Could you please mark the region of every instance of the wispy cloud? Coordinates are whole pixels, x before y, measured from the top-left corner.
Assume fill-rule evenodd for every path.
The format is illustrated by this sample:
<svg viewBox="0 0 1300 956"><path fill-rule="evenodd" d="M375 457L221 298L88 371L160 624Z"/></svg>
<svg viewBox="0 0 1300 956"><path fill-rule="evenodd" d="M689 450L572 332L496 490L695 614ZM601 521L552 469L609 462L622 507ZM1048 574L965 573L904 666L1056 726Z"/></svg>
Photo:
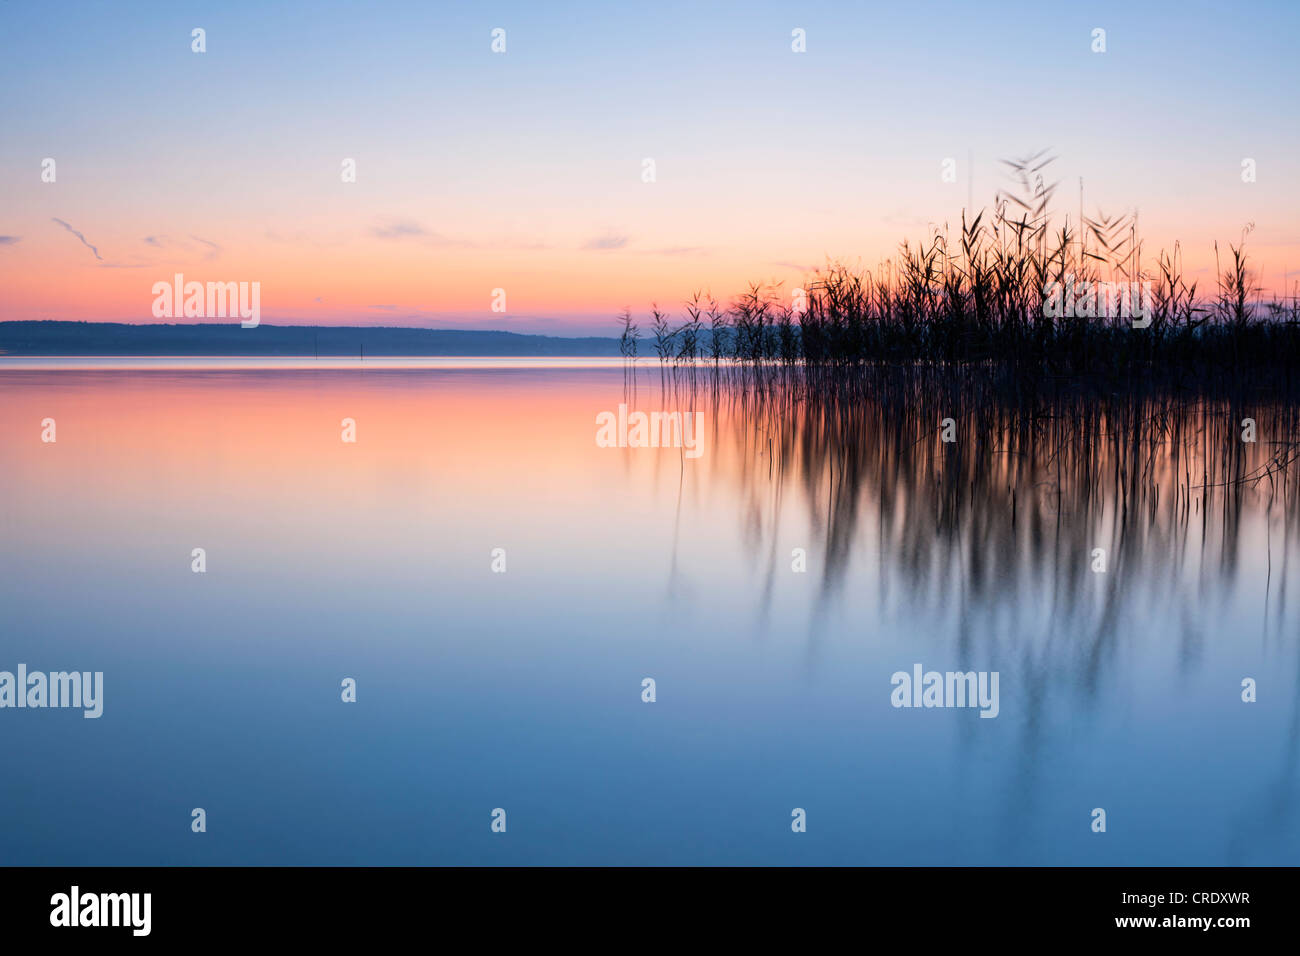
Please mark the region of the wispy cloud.
<svg viewBox="0 0 1300 956"><path fill-rule="evenodd" d="M621 235L605 235L607 236L592 238L581 247L585 250L611 250L620 249L626 247L630 240L629 237Z"/></svg>
<svg viewBox="0 0 1300 956"><path fill-rule="evenodd" d="M413 220L394 220L382 226L373 227L370 232L374 237L389 239L415 237L423 237L433 235L421 225Z"/></svg>
<svg viewBox="0 0 1300 956"><path fill-rule="evenodd" d="M10 245L15 244L21 240L21 237L4 235L0 235L0 246L5 245Z"/></svg>
<svg viewBox="0 0 1300 956"><path fill-rule="evenodd" d="M58 224L78 238L94 255L96 259L102 262L103 258L99 253L96 247L88 242L82 233L74 228L68 223L58 218L52 218L52 221Z"/></svg>
<svg viewBox="0 0 1300 956"><path fill-rule="evenodd" d="M165 235L150 235L144 237L142 241L155 249L179 251L191 255L201 250L204 260L212 260L218 258L224 249L217 243L191 234L187 239L175 239ZM195 242L207 248L203 249L196 247Z"/></svg>
<svg viewBox="0 0 1300 956"><path fill-rule="evenodd" d="M207 260L211 260L216 258L221 254L222 250L221 246L214 242L192 235L191 234L190 238L200 243L209 247L209 251L203 256Z"/></svg>
<svg viewBox="0 0 1300 956"><path fill-rule="evenodd" d="M393 219L371 228L370 233L373 237L389 240L414 240L421 244L439 247L471 248L478 245L470 240L447 236L429 229L412 219Z"/></svg>
<svg viewBox="0 0 1300 956"><path fill-rule="evenodd" d="M538 250L548 248L544 241L512 238L476 240L447 235L428 228L415 220L404 218L395 218L386 220L370 228L369 233L372 237L388 240L408 240L417 244L441 248L454 248L488 250Z"/></svg>

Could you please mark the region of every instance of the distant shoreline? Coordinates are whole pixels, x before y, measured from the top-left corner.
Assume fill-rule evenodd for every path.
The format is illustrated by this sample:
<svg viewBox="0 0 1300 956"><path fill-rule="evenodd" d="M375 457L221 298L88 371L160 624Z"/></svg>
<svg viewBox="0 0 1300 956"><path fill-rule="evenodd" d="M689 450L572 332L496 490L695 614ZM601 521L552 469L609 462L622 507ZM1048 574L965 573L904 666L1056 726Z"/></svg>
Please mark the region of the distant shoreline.
<svg viewBox="0 0 1300 956"><path fill-rule="evenodd" d="M573 338L489 330L450 330L395 327L335 326L280 326L265 324L245 330L237 323L161 324L41 320L0 322L0 356L166 356L171 357L238 356L350 358L470 356L532 357L618 357L618 339L590 336Z"/></svg>

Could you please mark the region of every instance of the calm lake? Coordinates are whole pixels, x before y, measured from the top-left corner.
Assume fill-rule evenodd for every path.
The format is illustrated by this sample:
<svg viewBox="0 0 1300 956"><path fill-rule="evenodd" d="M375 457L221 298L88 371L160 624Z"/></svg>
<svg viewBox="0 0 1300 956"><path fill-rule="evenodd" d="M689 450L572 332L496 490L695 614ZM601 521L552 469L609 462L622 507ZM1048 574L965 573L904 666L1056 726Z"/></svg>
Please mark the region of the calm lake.
<svg viewBox="0 0 1300 956"><path fill-rule="evenodd" d="M818 401L769 390L666 383L650 361L631 378L616 362L505 360L312 362L0 359L0 670L103 672L103 716L86 720L79 708L0 708L0 862L8 865L293 864L1085 864L1182 865L1293 864L1300 856L1300 657L1297 653L1300 516L1295 480L1268 464L1297 435L1292 407L1070 401L1031 409L985 402L949 409L940 393ZM623 410L702 412L698 448L600 447L596 416ZM895 707L893 674L997 672L998 706L991 720L977 707ZM1257 422L1257 442L1240 440L1245 416ZM191 832L193 809L206 811L206 833ZM491 830L495 808L506 810L506 833ZM1093 809L1106 810L1106 832L1093 832ZM806 832L792 832L794 809L806 812ZM344 679L355 680L356 702L342 701Z"/></svg>

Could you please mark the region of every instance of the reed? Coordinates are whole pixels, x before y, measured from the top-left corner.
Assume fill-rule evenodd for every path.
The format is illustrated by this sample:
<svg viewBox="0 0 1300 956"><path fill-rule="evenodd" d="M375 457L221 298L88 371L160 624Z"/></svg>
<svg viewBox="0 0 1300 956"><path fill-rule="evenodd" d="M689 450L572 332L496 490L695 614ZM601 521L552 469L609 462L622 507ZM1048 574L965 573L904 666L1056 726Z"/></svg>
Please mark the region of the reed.
<svg viewBox="0 0 1300 956"><path fill-rule="evenodd" d="M686 304L686 320L674 330L664 310L651 311L656 352L663 367L693 369L705 363L729 377L797 373L814 382L881 364L966 370L982 368L1025 388L1062 376L1107 381L1155 378L1194 388L1214 379L1290 384L1290 368L1300 360L1300 296L1263 301L1246 252L1246 232L1218 265L1214 290L1207 296L1183 272L1180 245L1145 260L1136 216L1057 217L1050 205L1057 185L1044 179L1052 158L1041 154L1007 162L1013 186L997 193L992 208L964 214L955 236L945 226L918 242L902 241L896 257L869 271L832 260L805 281L803 309L779 287L753 283L724 309L702 292ZM1082 297L1077 308L1054 308L1053 289L1071 297L1075 291L1092 290L1100 301ZM635 325L624 313L622 354L635 356ZM1117 289L1132 297L1115 309Z"/></svg>

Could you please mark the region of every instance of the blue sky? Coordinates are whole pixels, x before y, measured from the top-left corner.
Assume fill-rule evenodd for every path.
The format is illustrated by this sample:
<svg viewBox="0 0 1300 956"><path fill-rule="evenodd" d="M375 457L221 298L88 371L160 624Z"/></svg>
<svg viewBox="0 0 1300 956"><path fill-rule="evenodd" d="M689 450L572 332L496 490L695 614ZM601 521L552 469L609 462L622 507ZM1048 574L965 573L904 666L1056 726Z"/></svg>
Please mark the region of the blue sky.
<svg viewBox="0 0 1300 956"><path fill-rule="evenodd" d="M180 270L201 278L261 280L268 320L594 329L625 304L676 303L699 287L726 297L750 279L794 282L830 255L873 265L935 224L957 221L969 194L979 206L1005 183L997 160L1052 148L1063 212L1074 212L1082 176L1088 212L1139 210L1149 252L1180 238L1191 270L1211 266L1213 240L1235 241L1246 223L1264 282L1280 288L1282 269L1300 269L1300 156L1295 111L1300 4L911 4L756 3L736 4L5 4L0 9L1 182L0 242L0 317L149 320L147 286ZM98 261L54 220L67 221L103 254ZM488 310L492 288L512 293L505 316ZM40 161L56 158L58 182L41 183ZM506 29L506 54L490 52L492 28ZM357 182L339 182L344 158L357 161ZM192 28L206 30L207 52L191 52ZM791 52L792 29L806 30L807 53ZM957 182L940 181L943 159L956 160ZM1256 160L1257 181L1241 182L1242 159ZM1106 53L1092 53L1092 30L1106 29ZM655 160L656 182L641 182L644 159Z"/></svg>

